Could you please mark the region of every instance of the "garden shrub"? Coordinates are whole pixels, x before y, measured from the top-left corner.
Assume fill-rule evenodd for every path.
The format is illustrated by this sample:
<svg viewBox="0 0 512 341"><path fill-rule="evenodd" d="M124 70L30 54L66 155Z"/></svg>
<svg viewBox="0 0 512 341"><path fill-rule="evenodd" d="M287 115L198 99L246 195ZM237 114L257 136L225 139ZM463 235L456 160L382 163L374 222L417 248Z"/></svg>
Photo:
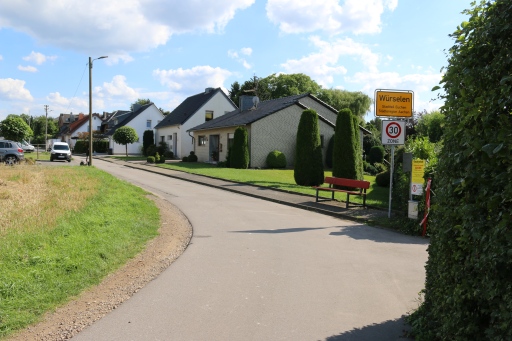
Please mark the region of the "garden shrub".
<svg viewBox="0 0 512 341"><path fill-rule="evenodd" d="M198 158L194 151L191 151L188 157L187 156L187 161L190 162L197 162L198 160Z"/></svg>
<svg viewBox="0 0 512 341"><path fill-rule="evenodd" d="M152 145L154 145L154 134L153 130L145 130L143 134L143 144L142 149L143 155L147 156L151 156L155 154L149 154L147 149Z"/></svg>
<svg viewBox="0 0 512 341"><path fill-rule="evenodd" d="M276 169L279 168L285 168L287 164L285 154L277 150L273 150L275 151L270 152L267 157L266 162L268 168Z"/></svg>
<svg viewBox="0 0 512 341"><path fill-rule="evenodd" d="M165 155L165 153L169 150L168 145L166 142L162 141L160 141L158 145L157 150L160 155Z"/></svg>
<svg viewBox="0 0 512 341"><path fill-rule="evenodd" d="M376 170L376 174L383 172L389 169L388 168L384 163L376 163L374 164L373 165L373 166Z"/></svg>
<svg viewBox="0 0 512 341"><path fill-rule="evenodd" d="M155 159L155 163L160 163L160 156L158 152L156 152L154 157Z"/></svg>
<svg viewBox="0 0 512 341"><path fill-rule="evenodd" d="M157 152L157 148L156 145L152 144L148 146L145 151L146 151L146 156L155 156Z"/></svg>
<svg viewBox="0 0 512 341"><path fill-rule="evenodd" d="M153 156L148 156L147 158L147 162L152 164L155 163L155 157Z"/></svg>
<svg viewBox="0 0 512 341"><path fill-rule="evenodd" d="M182 158L182 162L188 162L188 157L187 156L183 156Z"/></svg>
<svg viewBox="0 0 512 341"><path fill-rule="evenodd" d="M381 187L389 187L390 181L390 174L389 169L388 171L382 172L377 174L375 180L377 185Z"/></svg>
<svg viewBox="0 0 512 341"><path fill-rule="evenodd" d="M386 153L384 147L382 146L372 146L374 147L371 147L368 157L369 155L369 162L372 164L378 163L382 163L384 159Z"/></svg>
<svg viewBox="0 0 512 341"><path fill-rule="evenodd" d="M328 168L332 168L333 164L333 158L334 140L334 134L330 139L326 150L325 163Z"/></svg>
<svg viewBox="0 0 512 341"><path fill-rule="evenodd" d="M359 175L357 158L361 157L361 169L362 167L362 157L360 156L361 152L356 150L356 139L359 140L359 132L354 132L354 126L353 115L349 108L345 108L340 111L337 118L336 123L333 153L333 166L332 173L334 177L360 180Z"/></svg>
<svg viewBox="0 0 512 341"><path fill-rule="evenodd" d="M168 150L164 153L165 158L169 159L173 159L174 157L174 153L172 151Z"/></svg>
<svg viewBox="0 0 512 341"><path fill-rule="evenodd" d="M161 155L163 156L160 156L159 161L157 163L161 164L165 163L166 159L165 156Z"/></svg>
<svg viewBox="0 0 512 341"><path fill-rule="evenodd" d="M512 2L508 0L472 2L472 9L463 12L470 16L452 35L454 42L442 80L444 105L440 108L445 117L443 131L443 148L440 153L435 175L437 183L435 201L429 220L430 244L428 248L429 257L426 266L426 276L423 305L408 319L412 326L416 340L512 340L512 200L511 170L512 160L512 147L510 140L512 129L512 117L510 113L512 106L512 61L510 54L512 47Z"/></svg>
<svg viewBox="0 0 512 341"><path fill-rule="evenodd" d="M247 169L249 165L248 133L246 127L237 127L234 134L234 138L233 145L230 152L230 164L232 168L243 169Z"/></svg>
<svg viewBox="0 0 512 341"><path fill-rule="evenodd" d="M364 167L364 172L367 174L371 175L375 175L379 173L374 165L371 164L367 162L365 162L363 163Z"/></svg>
<svg viewBox="0 0 512 341"><path fill-rule="evenodd" d="M304 186L318 186L324 182L323 160L320 137L317 113L311 109L303 110L299 123L297 132L295 156L294 177L296 184Z"/></svg>

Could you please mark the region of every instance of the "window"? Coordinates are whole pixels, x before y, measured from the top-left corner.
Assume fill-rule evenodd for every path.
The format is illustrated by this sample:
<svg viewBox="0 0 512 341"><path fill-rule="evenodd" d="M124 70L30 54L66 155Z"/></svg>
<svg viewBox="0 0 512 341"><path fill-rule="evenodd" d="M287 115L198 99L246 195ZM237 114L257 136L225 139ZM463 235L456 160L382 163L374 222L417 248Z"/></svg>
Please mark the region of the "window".
<svg viewBox="0 0 512 341"><path fill-rule="evenodd" d="M165 136L161 136L161 142L165 142Z"/></svg>
<svg viewBox="0 0 512 341"><path fill-rule="evenodd" d="M147 120L147 126L146 124L147 128L148 128L152 129L151 128L152 121L151 120Z"/></svg>
<svg viewBox="0 0 512 341"><path fill-rule="evenodd" d="M212 120L214 116L214 112L209 110L206 110L205 117L205 121L207 121Z"/></svg>
<svg viewBox="0 0 512 341"><path fill-rule="evenodd" d="M172 135L168 135L167 138L167 140L172 140Z"/></svg>
<svg viewBox="0 0 512 341"><path fill-rule="evenodd" d="M198 146L202 146L206 145L206 136L202 135L200 136L198 136Z"/></svg>

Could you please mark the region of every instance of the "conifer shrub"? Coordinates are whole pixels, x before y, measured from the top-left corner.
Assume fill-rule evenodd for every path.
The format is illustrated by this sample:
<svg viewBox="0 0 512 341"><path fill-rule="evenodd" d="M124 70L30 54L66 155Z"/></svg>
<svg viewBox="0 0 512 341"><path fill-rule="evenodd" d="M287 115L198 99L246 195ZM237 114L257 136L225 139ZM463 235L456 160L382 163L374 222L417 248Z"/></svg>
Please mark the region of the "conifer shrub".
<svg viewBox="0 0 512 341"><path fill-rule="evenodd" d="M155 156L157 152L157 148L156 145L152 144L145 149L145 155L148 156Z"/></svg>
<svg viewBox="0 0 512 341"><path fill-rule="evenodd" d="M147 163L153 164L154 162L155 164L155 157L153 156L148 156L147 159Z"/></svg>
<svg viewBox="0 0 512 341"><path fill-rule="evenodd" d="M233 145L230 151L230 159L229 163L232 168L243 169L247 169L249 165L248 133L246 127L237 127L234 134L234 138Z"/></svg>
<svg viewBox="0 0 512 341"><path fill-rule="evenodd" d="M154 157L155 159L155 163L160 163L160 156L158 152L156 152Z"/></svg>
<svg viewBox="0 0 512 341"><path fill-rule="evenodd" d="M286 168L287 163L285 154L277 150L273 150L275 151L270 152L267 157L266 162L268 168L276 169L279 168Z"/></svg>
<svg viewBox="0 0 512 341"><path fill-rule="evenodd" d="M348 107L340 111L337 117L333 151L333 166L332 173L334 177L362 180L362 153L359 147L359 128L355 132L354 116Z"/></svg>
<svg viewBox="0 0 512 341"><path fill-rule="evenodd" d="M326 150L325 163L328 168L332 168L333 166L333 158L334 140L334 136L335 138L334 134L330 139Z"/></svg>
<svg viewBox="0 0 512 341"><path fill-rule="evenodd" d="M377 174L375 180L377 185L381 187L389 187L390 181L390 174L389 170L382 172Z"/></svg>
<svg viewBox="0 0 512 341"><path fill-rule="evenodd" d="M303 111L298 125L295 156L294 177L296 184L304 186L318 186L324 182L324 176L323 161L317 113L313 109L308 109Z"/></svg>
<svg viewBox="0 0 512 341"><path fill-rule="evenodd" d="M374 146L370 148L369 157L369 162L372 164L378 163L382 163L384 159L386 153L384 147L382 146Z"/></svg>
<svg viewBox="0 0 512 341"><path fill-rule="evenodd" d="M198 160L198 158L194 151L191 151L188 157L187 156L187 161L190 162L197 162Z"/></svg>
<svg viewBox="0 0 512 341"><path fill-rule="evenodd" d="M152 145L154 145L154 134L153 130L145 130L143 134L143 145L142 149L143 155L148 156L152 156L155 154L150 154L147 152L147 148Z"/></svg>

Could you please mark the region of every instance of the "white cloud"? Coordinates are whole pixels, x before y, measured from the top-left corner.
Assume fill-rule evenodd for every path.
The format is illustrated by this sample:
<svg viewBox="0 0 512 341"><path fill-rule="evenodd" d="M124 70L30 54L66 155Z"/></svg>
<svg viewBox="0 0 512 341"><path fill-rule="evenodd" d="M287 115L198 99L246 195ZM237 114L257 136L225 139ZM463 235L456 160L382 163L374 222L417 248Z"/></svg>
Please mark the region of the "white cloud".
<svg viewBox="0 0 512 341"><path fill-rule="evenodd" d="M70 101L70 100L64 97L63 98L59 92L54 92L56 93L50 93L46 98L51 104L56 105L62 106L64 107L69 105Z"/></svg>
<svg viewBox="0 0 512 341"><path fill-rule="evenodd" d="M318 37L314 36L309 38L310 42L316 47L318 51L311 54L300 59L289 60L280 65L289 73L303 73L307 74L318 83L324 86L327 86L333 83L335 75L347 74L348 70L344 66L340 65L340 59L346 56L351 57L360 62L371 72L377 72L377 67L379 59L378 55L374 53L365 45L355 42L349 38L336 40L332 42L323 41Z"/></svg>
<svg viewBox="0 0 512 341"><path fill-rule="evenodd" d="M237 51L229 50L228 52L228 56L233 59L234 59L239 63L240 63L247 69L251 69L252 65L244 58L240 57L238 52ZM250 48L241 48L239 53L247 56L250 56L252 53L252 49Z"/></svg>
<svg viewBox="0 0 512 341"><path fill-rule="evenodd" d="M32 51L30 55L22 58L23 60L33 62L37 64L38 65L40 65L47 61L52 61L56 60L57 56L46 56L41 53Z"/></svg>
<svg viewBox="0 0 512 341"><path fill-rule="evenodd" d="M131 102L136 100L140 97L140 93L135 89L130 87L126 82L126 77L122 75L117 75L113 77L112 82L108 83L104 82L102 87L96 87L95 90L96 94L100 97L113 98L113 97L122 98L127 100Z"/></svg>
<svg viewBox="0 0 512 341"><path fill-rule="evenodd" d="M0 56L0 61L4 60L3 59L3 56L1 54Z"/></svg>
<svg viewBox="0 0 512 341"><path fill-rule="evenodd" d="M20 0L18 1L0 1L0 27L9 27L28 34L41 43L90 54L115 54L119 56L111 61L124 60L131 52L144 51L165 44L173 34L189 32L201 32L216 33L221 32L238 10L242 10L252 5L255 0L225 0L217 3L207 0L187 1L169 0L112 0L107 2L100 0L76 0L71 3L66 1L40 0L36 1Z"/></svg>
<svg viewBox="0 0 512 341"><path fill-rule="evenodd" d="M214 68L210 66L198 66L188 69L161 70L159 69L153 71L153 75L159 80L161 84L167 86L171 91L190 94L204 91L204 87L221 87L227 78L233 74L229 71L218 67Z"/></svg>
<svg viewBox="0 0 512 341"><path fill-rule="evenodd" d="M25 81L11 78L5 79L0 79L0 100L6 100L10 101L15 100L29 101L33 101L33 97L30 93L30 91L25 88Z"/></svg>
<svg viewBox="0 0 512 341"><path fill-rule="evenodd" d="M24 66L18 65L17 69L21 71L32 72L36 72L38 71L37 68L36 68L32 66Z"/></svg>
<svg viewBox="0 0 512 341"><path fill-rule="evenodd" d="M319 30L328 32L332 34L338 34L344 32L351 32L356 34L373 33L379 33L381 30L381 16L385 9L392 11L396 8L398 0L347 0L343 1L335 0L268 0L266 7L267 15L270 21L279 26L280 30L285 33L298 33L311 32Z"/></svg>

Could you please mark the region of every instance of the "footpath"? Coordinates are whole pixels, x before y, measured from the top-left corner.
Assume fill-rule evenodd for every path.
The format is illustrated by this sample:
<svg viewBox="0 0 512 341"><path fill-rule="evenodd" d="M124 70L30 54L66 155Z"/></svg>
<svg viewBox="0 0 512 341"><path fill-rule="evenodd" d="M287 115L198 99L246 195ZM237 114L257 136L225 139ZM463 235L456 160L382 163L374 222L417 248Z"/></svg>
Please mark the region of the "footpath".
<svg viewBox="0 0 512 341"><path fill-rule="evenodd" d="M345 204L338 201L331 201L315 202L314 196L280 190L243 183L233 182L211 177L183 172L164 168L142 162L129 162L111 158L97 157L93 159L114 163L128 167L187 181L203 185L217 188L277 203L311 211L336 217L363 222L382 217L387 217L387 211L370 207L364 208L362 206L356 205L345 208Z"/></svg>

